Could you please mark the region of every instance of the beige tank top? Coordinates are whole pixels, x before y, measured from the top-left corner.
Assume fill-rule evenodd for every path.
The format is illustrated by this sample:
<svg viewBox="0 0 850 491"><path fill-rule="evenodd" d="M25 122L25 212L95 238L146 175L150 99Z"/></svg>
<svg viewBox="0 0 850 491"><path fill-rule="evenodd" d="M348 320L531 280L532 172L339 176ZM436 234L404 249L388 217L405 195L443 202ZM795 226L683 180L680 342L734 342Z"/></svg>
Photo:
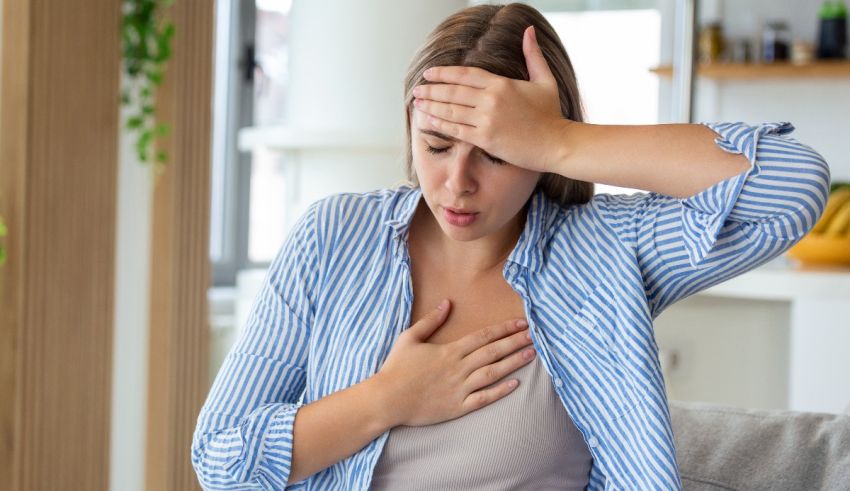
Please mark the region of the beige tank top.
<svg viewBox="0 0 850 491"><path fill-rule="evenodd" d="M592 458L582 435L564 409L538 354L532 361L490 386L515 378L520 380L520 385L501 399L459 418L427 426L398 426L391 429L373 474L370 490L377 491L402 489L406 491L444 489L472 491L487 491L521 489L550 490L582 490L588 484Z"/></svg>

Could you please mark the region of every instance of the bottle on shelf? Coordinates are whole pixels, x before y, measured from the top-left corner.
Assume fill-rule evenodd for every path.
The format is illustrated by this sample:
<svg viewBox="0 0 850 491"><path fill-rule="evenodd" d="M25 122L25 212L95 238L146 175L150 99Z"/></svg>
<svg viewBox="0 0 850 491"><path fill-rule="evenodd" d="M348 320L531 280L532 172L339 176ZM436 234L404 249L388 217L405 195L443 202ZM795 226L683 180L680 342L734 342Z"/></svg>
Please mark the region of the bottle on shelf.
<svg viewBox="0 0 850 491"><path fill-rule="evenodd" d="M821 59L842 58L847 58L847 7L842 0L831 1L827 0L822 5L819 15L819 21L817 51L817 58Z"/></svg>
<svg viewBox="0 0 850 491"><path fill-rule="evenodd" d="M776 61L783 61L789 59L790 43L790 31L787 22L777 20L768 23L763 32L762 61L769 63Z"/></svg>

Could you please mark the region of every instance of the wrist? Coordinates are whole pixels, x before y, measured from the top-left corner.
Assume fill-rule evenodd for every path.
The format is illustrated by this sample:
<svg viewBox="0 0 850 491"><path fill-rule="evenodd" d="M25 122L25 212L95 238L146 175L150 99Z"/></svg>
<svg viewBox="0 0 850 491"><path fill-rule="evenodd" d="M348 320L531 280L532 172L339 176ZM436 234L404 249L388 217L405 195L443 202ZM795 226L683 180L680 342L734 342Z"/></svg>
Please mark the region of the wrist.
<svg viewBox="0 0 850 491"><path fill-rule="evenodd" d="M550 146L552 150L548 159L549 165L546 171L569 178L569 165L575 153L577 132L587 123L578 122L564 118L560 118L553 126L553 130L551 138L552 142Z"/></svg>
<svg viewBox="0 0 850 491"><path fill-rule="evenodd" d="M378 372L362 382L368 403L371 405L371 412L375 417L374 422L379 433L387 431L396 426L403 424L398 405L394 400L392 396L393 392L391 384L389 384L384 375Z"/></svg>

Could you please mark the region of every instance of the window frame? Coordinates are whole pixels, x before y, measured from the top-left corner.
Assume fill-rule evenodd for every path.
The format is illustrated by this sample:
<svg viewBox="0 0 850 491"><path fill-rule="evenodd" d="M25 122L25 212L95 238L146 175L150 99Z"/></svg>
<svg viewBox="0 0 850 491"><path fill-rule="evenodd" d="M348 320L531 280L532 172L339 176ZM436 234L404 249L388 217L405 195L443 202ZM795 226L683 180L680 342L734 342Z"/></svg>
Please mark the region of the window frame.
<svg viewBox="0 0 850 491"><path fill-rule="evenodd" d="M212 268L212 286L235 286L238 271L246 268L264 266L248 260L248 238L251 170L252 172L252 156L250 152L242 152L237 148L238 129L251 125L254 117L254 88L253 73L256 62L253 58L255 40L256 8L254 0L217 0L216 59L214 102L214 113L212 148L212 180L211 207L213 211L209 251Z"/></svg>

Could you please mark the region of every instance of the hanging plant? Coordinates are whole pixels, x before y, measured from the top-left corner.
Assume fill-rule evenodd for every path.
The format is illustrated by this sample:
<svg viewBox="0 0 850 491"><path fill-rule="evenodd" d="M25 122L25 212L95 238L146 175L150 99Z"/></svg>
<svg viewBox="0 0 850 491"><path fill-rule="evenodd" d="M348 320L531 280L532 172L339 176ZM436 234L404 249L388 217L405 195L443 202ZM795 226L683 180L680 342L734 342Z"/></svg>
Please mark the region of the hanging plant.
<svg viewBox="0 0 850 491"><path fill-rule="evenodd" d="M137 107L140 112L129 116L125 124L127 129L138 134L135 147L140 162L149 162L151 146L156 147L156 139L168 135L170 129L168 124L157 121L154 113L156 88L162 83L166 62L171 56L171 40L175 32L173 23L163 20L162 13L165 8L173 4L173 0L123 0L123 16L121 32L123 47L123 69L128 78L129 86L122 90L121 99L123 105ZM156 169L162 169L169 158L163 150L157 150L154 161Z"/></svg>

